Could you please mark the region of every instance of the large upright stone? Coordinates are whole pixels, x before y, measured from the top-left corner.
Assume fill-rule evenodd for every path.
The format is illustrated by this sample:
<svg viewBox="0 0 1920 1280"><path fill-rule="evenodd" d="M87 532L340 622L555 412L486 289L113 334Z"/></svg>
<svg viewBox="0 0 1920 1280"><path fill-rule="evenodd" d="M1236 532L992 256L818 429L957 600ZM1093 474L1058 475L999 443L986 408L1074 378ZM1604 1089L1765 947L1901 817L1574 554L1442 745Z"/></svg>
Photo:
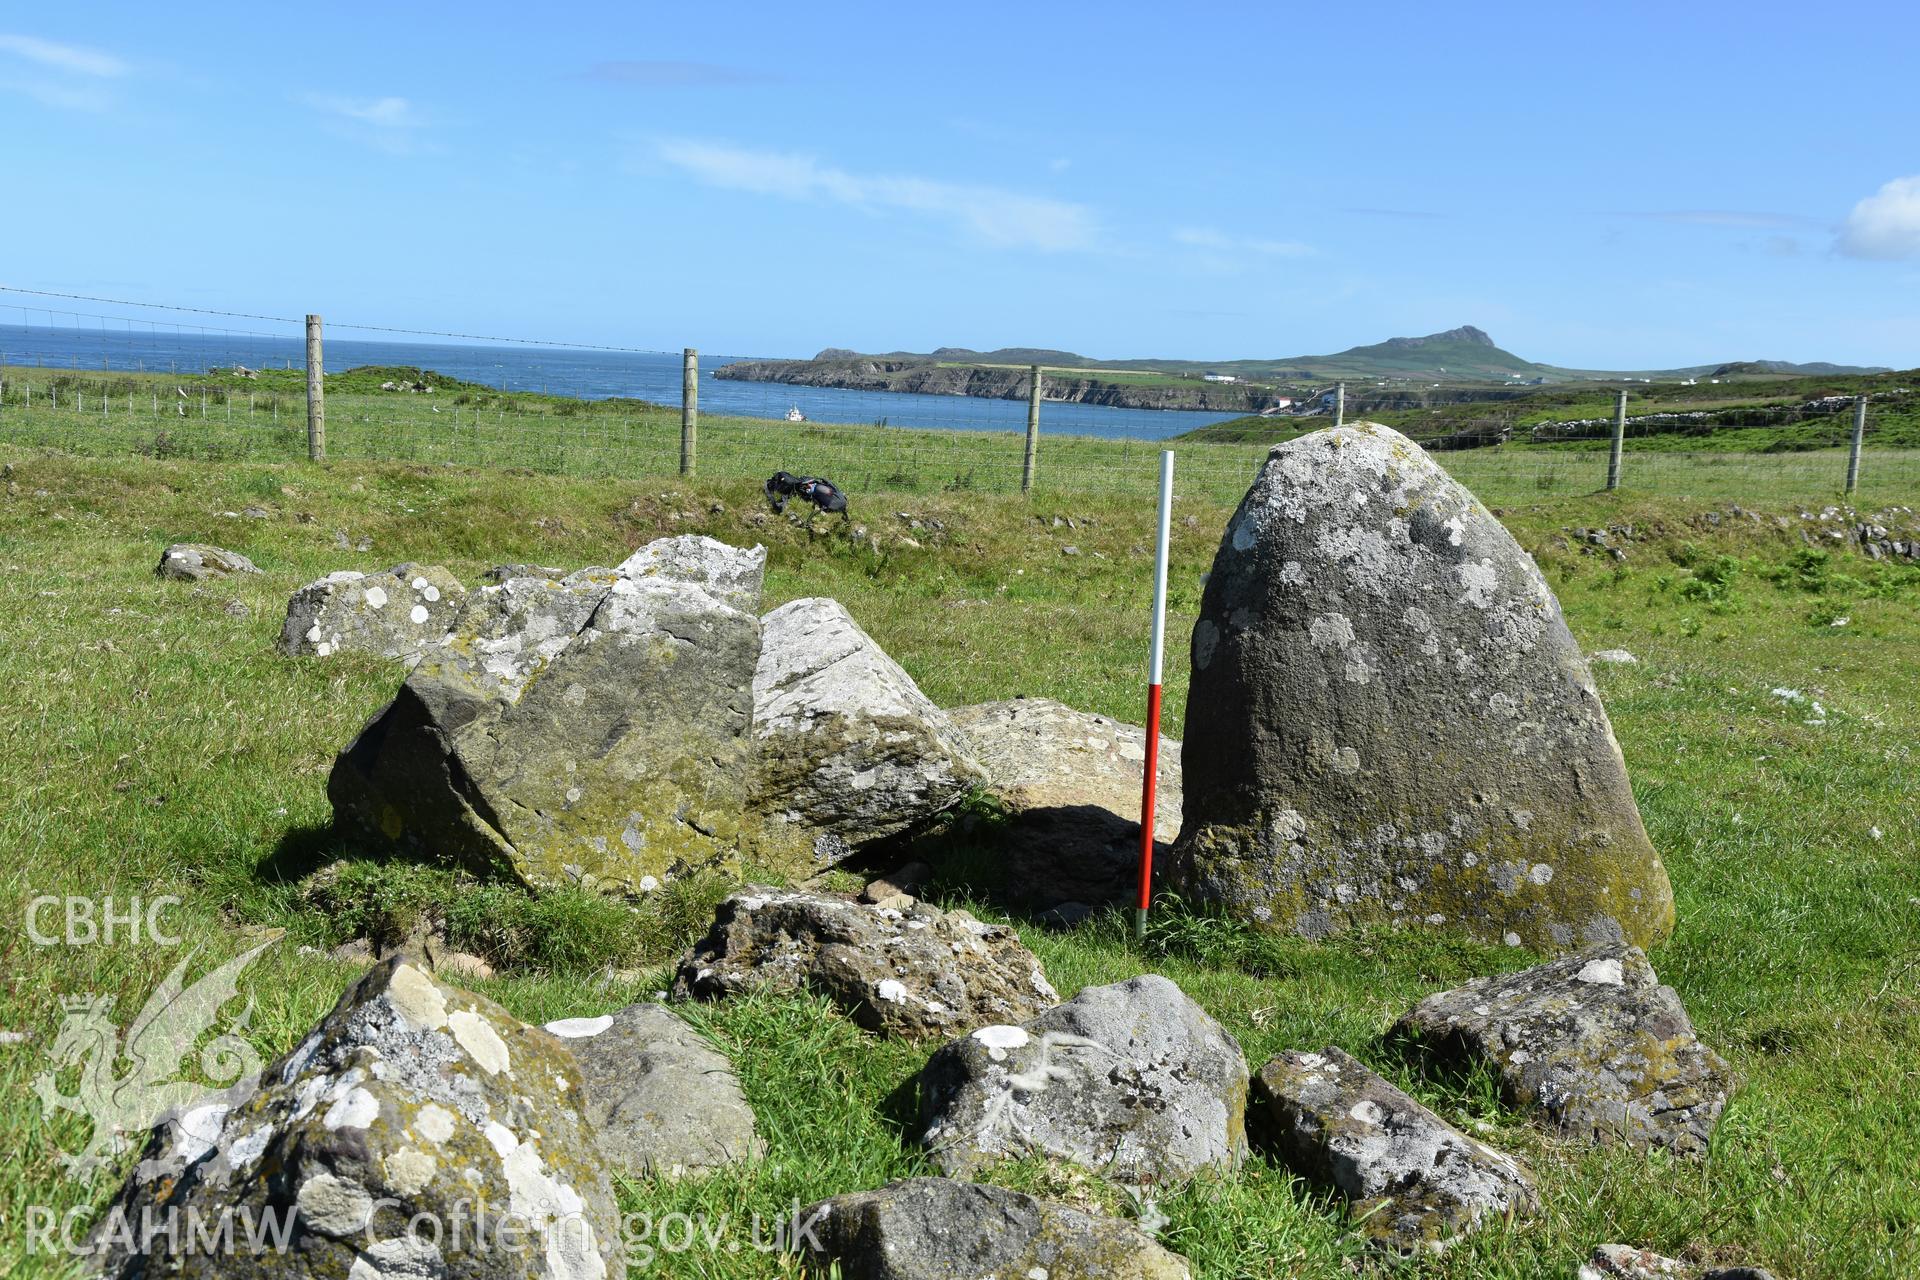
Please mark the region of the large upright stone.
<svg viewBox="0 0 1920 1280"><path fill-rule="evenodd" d="M398 696L338 759L328 789L338 817L400 844L508 871L534 887L581 882L624 891L649 891L669 877L734 861L750 766L751 687L761 636L756 617L713 596L705 585L651 572L638 577L599 568L559 579L517 578L476 591L452 636L413 668Z"/></svg>
<svg viewBox="0 0 1920 1280"><path fill-rule="evenodd" d="M94 1272L120 1280L165 1276L216 1280L296 1280L324 1276L365 1280L440 1277L450 1280L608 1280L625 1275L621 1223L609 1176L580 1111L581 1076L559 1041L481 997L441 983L404 958L395 956L362 977L297 1047L262 1073L248 1098L200 1106L156 1130L95 1235ZM232 1230L232 1249L212 1233L224 1225Z"/></svg>
<svg viewBox="0 0 1920 1280"><path fill-rule="evenodd" d="M1620 753L1586 665L1538 568L1494 517L1411 441L1387 428L1365 423L1313 433L1276 447L1228 526L1213 565L1192 639L1192 673L1184 741L1184 822L1169 878L1189 898L1275 928L1318 938L1362 925L1432 925L1553 952L1620 940L1645 945L1665 935L1673 923L1672 888L1637 814Z"/></svg>
<svg viewBox="0 0 1920 1280"><path fill-rule="evenodd" d="M753 682L756 759L754 806L785 839L811 843L818 859L828 863L859 847L903 832L957 802L983 776L947 717L834 600L810 597L785 604L763 617L764 641Z"/></svg>

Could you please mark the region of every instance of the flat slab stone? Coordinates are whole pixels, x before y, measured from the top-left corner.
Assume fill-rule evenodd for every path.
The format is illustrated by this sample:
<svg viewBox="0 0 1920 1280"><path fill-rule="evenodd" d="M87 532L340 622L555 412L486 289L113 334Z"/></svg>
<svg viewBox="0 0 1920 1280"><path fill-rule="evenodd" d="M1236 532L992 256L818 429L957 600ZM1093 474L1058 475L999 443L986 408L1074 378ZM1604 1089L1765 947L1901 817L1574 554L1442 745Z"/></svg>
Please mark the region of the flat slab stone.
<svg viewBox="0 0 1920 1280"><path fill-rule="evenodd" d="M810 1226L818 1245L809 1250L819 1262L838 1262L844 1280L974 1280L977 1276L1017 1280L1191 1280L1187 1259L1165 1249L1135 1224L995 1186L932 1178L916 1178L827 1200L801 1211L799 1222Z"/></svg>
<svg viewBox="0 0 1920 1280"><path fill-rule="evenodd" d="M1531 1175L1518 1160L1466 1135L1340 1049L1330 1047L1318 1053L1284 1052L1271 1059L1254 1079L1249 1124L1257 1140L1272 1147L1287 1166L1318 1188L1334 1190L1345 1199L1362 1234L1379 1247L1405 1256L1440 1251L1488 1223L1529 1215L1539 1204Z"/></svg>
<svg viewBox="0 0 1920 1280"><path fill-rule="evenodd" d="M1438 1063L1459 1068L1482 1065L1496 1073L1509 1104L1527 1108L1544 1126L1569 1136L1596 1142L1667 1148L1681 1155L1704 1156L1715 1125L1736 1084L1730 1065L1699 1041L1677 993L1660 982L1639 948L1600 948L1507 975L1475 979L1460 988L1430 996L1398 1020L1392 1032L1425 1048Z"/></svg>
<svg viewBox="0 0 1920 1280"><path fill-rule="evenodd" d="M860 1026L880 1034L919 1038L952 1035L976 1026L1027 1017L1059 999L1036 958L1008 927L983 923L964 911L943 912L922 902L901 908L860 903L834 896L751 886L720 903L712 929L679 963L671 996L676 1000L713 1000L766 989L808 990L824 995Z"/></svg>
<svg viewBox="0 0 1920 1280"><path fill-rule="evenodd" d="M595 1143L614 1170L630 1176L700 1174L763 1154L766 1146L757 1133L755 1118L729 1061L671 1009L659 1004L639 1003L602 1016L566 1019L546 1024L545 1030L559 1038L580 1068L583 1083L582 1110L592 1128Z"/></svg>
<svg viewBox="0 0 1920 1280"><path fill-rule="evenodd" d="M946 1173L969 1177L997 1161L1037 1155L1085 1166L1116 1182L1140 1184L1180 1183L1204 1172L1231 1173L1244 1157L1248 1071L1236 1040L1169 979L1152 974L1086 990L1022 1024L980 1027L937 1050L920 1076L923 1140L935 1165Z"/></svg>

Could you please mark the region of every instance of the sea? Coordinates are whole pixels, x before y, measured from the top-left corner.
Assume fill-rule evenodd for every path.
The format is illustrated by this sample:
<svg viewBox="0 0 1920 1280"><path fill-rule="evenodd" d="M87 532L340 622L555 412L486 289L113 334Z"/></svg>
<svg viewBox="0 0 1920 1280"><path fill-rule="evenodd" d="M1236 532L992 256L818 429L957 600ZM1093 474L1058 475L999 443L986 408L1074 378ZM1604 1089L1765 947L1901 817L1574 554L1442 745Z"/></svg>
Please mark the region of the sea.
<svg viewBox="0 0 1920 1280"><path fill-rule="evenodd" d="M509 391L531 391L590 399L628 397L677 406L681 399L682 355L677 352L629 352L522 345L369 340L326 336L323 361L330 372L368 365L412 366ZM304 341L300 337L138 326L88 328L29 324L0 324L0 364L86 370L198 373L212 367L304 368ZM699 405L707 413L778 419L798 413L810 421L934 429L1025 432L1025 401L807 387L714 379L712 369L749 357L700 356ZM1234 415L1216 412L1138 409L1050 401L1041 407L1044 432L1154 442Z"/></svg>

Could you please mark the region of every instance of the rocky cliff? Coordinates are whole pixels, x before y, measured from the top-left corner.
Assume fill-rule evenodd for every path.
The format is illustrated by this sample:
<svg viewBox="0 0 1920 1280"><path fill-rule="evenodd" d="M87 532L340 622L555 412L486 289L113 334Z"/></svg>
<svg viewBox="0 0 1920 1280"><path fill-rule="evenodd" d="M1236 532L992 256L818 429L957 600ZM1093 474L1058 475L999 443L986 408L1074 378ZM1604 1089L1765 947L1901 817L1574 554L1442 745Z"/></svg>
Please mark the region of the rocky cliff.
<svg viewBox="0 0 1920 1280"><path fill-rule="evenodd" d="M1029 374L1025 369L942 364L923 359L859 356L738 362L717 368L713 376L722 379L773 382L793 385L1021 400L1030 394ZM1274 402L1274 391L1194 380L1192 385L1119 383L1065 371L1048 371L1043 382L1044 400L1135 408L1200 410L1242 413L1257 412Z"/></svg>

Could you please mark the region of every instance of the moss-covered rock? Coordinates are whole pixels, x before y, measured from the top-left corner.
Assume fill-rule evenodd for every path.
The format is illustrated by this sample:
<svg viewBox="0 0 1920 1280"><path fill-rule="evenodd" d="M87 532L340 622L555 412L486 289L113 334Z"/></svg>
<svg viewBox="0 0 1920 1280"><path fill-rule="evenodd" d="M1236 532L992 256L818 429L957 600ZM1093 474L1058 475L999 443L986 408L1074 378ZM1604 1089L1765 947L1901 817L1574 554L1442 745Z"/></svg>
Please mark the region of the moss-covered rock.
<svg viewBox="0 0 1920 1280"><path fill-rule="evenodd" d="M290 599L279 643L281 651L291 656L327 656L346 651L369 653L383 657L411 659L444 641L459 616L466 596L465 587L444 568L405 563L377 573L339 571L300 587Z"/></svg>
<svg viewBox="0 0 1920 1280"><path fill-rule="evenodd" d="M837 1262L846 1280L953 1280L957 1277L1043 1277L1047 1280L1191 1280L1187 1260L1159 1245L1152 1236L1131 1223L998 1187L932 1178L916 1178L890 1184L882 1189L839 1196L801 1211L802 1242L821 1263Z"/></svg>
<svg viewBox="0 0 1920 1280"><path fill-rule="evenodd" d="M1026 1018L1058 1000L1038 961L1009 927L984 923L963 910L945 911L912 901L904 908L860 903L832 895L750 886L719 904L712 929L680 960L672 993L675 1000L713 1000L764 990L809 990L827 997L859 1025L880 1034L920 1038L952 1035L979 1025Z"/></svg>
<svg viewBox="0 0 1920 1280"><path fill-rule="evenodd" d="M1436 1063L1458 1069L1483 1065L1497 1075L1508 1103L1526 1108L1544 1125L1567 1136L1596 1142L1667 1148L1683 1155L1705 1156L1713 1130L1736 1082L1729 1064L1699 1041L1676 992L1661 983L1638 947L1594 949L1511 974L1473 980L1462 987L1428 997L1395 1023L1394 1034L1422 1048Z"/></svg>
<svg viewBox="0 0 1920 1280"><path fill-rule="evenodd" d="M579 1109L581 1078L568 1054L551 1034L520 1022L486 999L440 982L401 956L365 974L295 1049L263 1072L252 1095L236 1105L208 1104L158 1129L96 1232L94 1263L101 1274L127 1280L163 1276L276 1280L374 1280L438 1275L449 1280L608 1280L625 1275L619 1216L608 1175Z"/></svg>
<svg viewBox="0 0 1920 1280"><path fill-rule="evenodd" d="M447 643L426 653L397 696L338 758L328 788L338 818L398 845L510 874L536 888L579 883L631 893L649 892L668 879L710 867L736 869L751 758L748 730L761 627L754 615L662 570L680 562L664 557L648 562L636 578L617 570L585 569L563 578L515 578L477 591ZM746 588L735 573L725 588L736 597ZM764 555L723 548L729 561Z"/></svg>
<svg viewBox="0 0 1920 1280"><path fill-rule="evenodd" d="M1226 528L1192 637L1192 674L1184 739L1184 823L1168 877L1188 897L1265 926L1320 937L1363 925L1437 926L1553 953L1614 941L1648 945L1672 929L1672 887L1641 823L1612 731L1586 665L1537 566L1493 516L1412 442L1387 428L1362 424L1314 433L1277 447Z"/></svg>
<svg viewBox="0 0 1920 1280"><path fill-rule="evenodd" d="M1439 1251L1486 1224L1528 1215L1539 1205L1532 1178L1520 1162L1466 1135L1340 1049L1331 1046L1318 1053L1283 1052L1269 1061L1253 1080L1249 1127L1255 1139L1316 1188L1334 1191L1346 1201L1362 1235L1379 1247L1406 1256Z"/></svg>
<svg viewBox="0 0 1920 1280"><path fill-rule="evenodd" d="M1144 1185L1184 1182L1202 1173L1230 1174L1244 1158L1248 1070L1235 1038L1168 979L1150 973L1119 983L1083 989L1076 997L1018 1025L986 1026L948 1043L934 1054L920 1076L923 1139L937 1168L959 1177L976 1173L997 1161L1037 1156L1085 1166L1116 1182Z"/></svg>

